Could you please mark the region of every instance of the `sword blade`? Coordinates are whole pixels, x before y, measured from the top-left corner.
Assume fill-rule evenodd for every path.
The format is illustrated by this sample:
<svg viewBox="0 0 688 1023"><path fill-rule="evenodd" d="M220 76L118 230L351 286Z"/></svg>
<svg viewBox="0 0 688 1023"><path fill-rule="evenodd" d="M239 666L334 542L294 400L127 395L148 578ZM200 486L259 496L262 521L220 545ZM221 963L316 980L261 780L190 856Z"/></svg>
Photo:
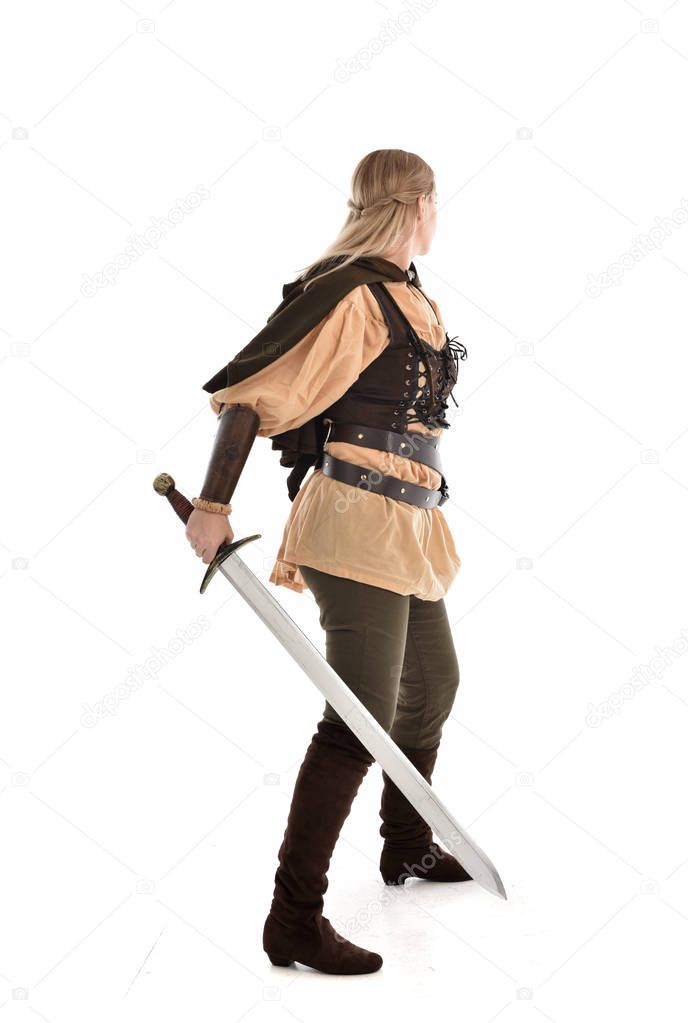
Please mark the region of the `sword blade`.
<svg viewBox="0 0 688 1023"><path fill-rule="evenodd" d="M486 854L452 815L426 780L402 752L397 745L330 665L307 636L235 551L223 561L219 569L278 640L368 750L445 846L484 889L506 900L506 892L498 872Z"/></svg>

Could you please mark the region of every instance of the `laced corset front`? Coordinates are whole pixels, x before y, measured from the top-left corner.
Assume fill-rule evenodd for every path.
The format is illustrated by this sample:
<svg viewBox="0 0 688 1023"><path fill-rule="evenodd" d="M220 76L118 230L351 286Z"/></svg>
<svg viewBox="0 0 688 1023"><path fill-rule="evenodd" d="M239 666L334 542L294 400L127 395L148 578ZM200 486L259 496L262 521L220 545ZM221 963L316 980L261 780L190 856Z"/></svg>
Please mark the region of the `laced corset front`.
<svg viewBox="0 0 688 1023"><path fill-rule="evenodd" d="M457 403L452 393L458 377L458 362L467 356L466 347L456 338L450 338L446 332L444 346L438 350L426 342L411 328L408 333L407 363L404 368L409 372L404 381L405 389L394 413L394 419L391 424L392 429L404 429L413 422L423 422L426 426L448 428L450 424L446 417L449 395L457 408Z"/></svg>
<svg viewBox="0 0 688 1023"><path fill-rule="evenodd" d="M368 286L376 300L389 333L389 344L366 368L341 397L321 414L338 422L358 423L403 433L410 428L438 433L451 425L445 416L449 397L458 377L458 362L466 356L466 349L456 338L450 339L445 331L444 345L436 347L441 336L435 326L441 322L437 313L419 287L414 289L431 308L435 322L430 333L422 329L416 331L386 286L377 283ZM420 335L427 332L434 344Z"/></svg>
<svg viewBox="0 0 688 1023"><path fill-rule="evenodd" d="M389 292L385 289L394 309L388 310L392 317L402 321L407 344L404 383L404 389L394 409L390 428L404 432L411 423L422 423L430 428L448 428L450 424L446 417L449 395L457 408L459 406L451 392L457 382L459 361L467 358L467 350L457 337L451 339L445 330L445 344L439 349L423 339L406 318ZM432 310L436 320L440 322L436 312L420 288L416 287Z"/></svg>

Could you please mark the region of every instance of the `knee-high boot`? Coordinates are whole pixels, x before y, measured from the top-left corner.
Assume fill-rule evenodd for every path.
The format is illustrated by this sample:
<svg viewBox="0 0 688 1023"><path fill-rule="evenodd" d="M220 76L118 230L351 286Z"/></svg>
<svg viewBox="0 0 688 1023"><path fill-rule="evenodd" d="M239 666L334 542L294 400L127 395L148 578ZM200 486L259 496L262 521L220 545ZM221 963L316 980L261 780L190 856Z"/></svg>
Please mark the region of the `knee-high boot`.
<svg viewBox="0 0 688 1023"><path fill-rule="evenodd" d="M318 724L297 777L276 873L274 899L263 930L263 948L275 966L288 966L296 961L326 973L353 974L375 972L383 964L378 954L359 947L339 935L322 913L325 893L329 883L326 875L338 836L362 781L374 759L348 726L322 719Z"/></svg>
<svg viewBox="0 0 688 1023"><path fill-rule="evenodd" d="M434 842L431 829L383 770L383 789L380 813L383 822L379 831L384 840L380 863L380 869L384 882L389 885L403 885L408 877L444 882L472 880L471 876L453 856ZM439 741L434 747L426 749L399 747L424 778L430 783L439 748Z"/></svg>

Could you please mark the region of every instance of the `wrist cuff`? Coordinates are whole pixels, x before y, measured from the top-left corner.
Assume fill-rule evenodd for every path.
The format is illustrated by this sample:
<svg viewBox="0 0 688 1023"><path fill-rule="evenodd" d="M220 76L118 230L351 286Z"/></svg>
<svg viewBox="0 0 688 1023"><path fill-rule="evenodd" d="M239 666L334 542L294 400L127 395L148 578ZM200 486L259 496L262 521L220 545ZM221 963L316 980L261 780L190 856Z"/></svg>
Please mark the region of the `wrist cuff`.
<svg viewBox="0 0 688 1023"><path fill-rule="evenodd" d="M191 501L192 505L197 509L206 511L219 513L225 515L229 515L232 509L231 504L213 501L198 497L194 497Z"/></svg>

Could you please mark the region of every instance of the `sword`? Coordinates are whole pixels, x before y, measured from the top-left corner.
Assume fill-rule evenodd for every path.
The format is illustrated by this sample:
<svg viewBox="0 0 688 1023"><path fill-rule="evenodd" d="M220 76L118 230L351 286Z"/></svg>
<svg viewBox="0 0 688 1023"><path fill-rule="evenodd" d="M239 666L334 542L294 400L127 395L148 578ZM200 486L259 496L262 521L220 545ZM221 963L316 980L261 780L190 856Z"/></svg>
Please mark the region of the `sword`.
<svg viewBox="0 0 688 1023"><path fill-rule="evenodd" d="M260 538L261 534L255 534L232 542L221 544L207 570L199 591L203 593L218 570L224 575L297 663L442 842L474 879L486 890L502 898L507 898L503 883L494 865L476 842L456 820L429 784L274 597L236 553L244 544ZM194 507L176 488L174 479L164 472L155 478L153 485L158 494L166 497L181 520L186 523Z"/></svg>

